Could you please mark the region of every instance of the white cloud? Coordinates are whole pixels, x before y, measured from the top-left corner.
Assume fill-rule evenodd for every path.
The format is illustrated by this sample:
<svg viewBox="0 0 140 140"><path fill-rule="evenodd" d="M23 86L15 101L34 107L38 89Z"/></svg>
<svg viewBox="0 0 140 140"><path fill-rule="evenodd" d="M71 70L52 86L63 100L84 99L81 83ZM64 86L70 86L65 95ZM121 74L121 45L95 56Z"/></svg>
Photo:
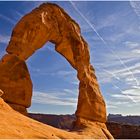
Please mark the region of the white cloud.
<svg viewBox="0 0 140 140"><path fill-rule="evenodd" d="M66 77L74 75L75 77L75 71L72 71L60 70L54 72L53 70L52 72L45 70L43 72L43 70L36 68L38 69L31 67L30 67L32 71L37 72L38 72L38 75L42 75L46 76L44 75L58 76Z"/></svg>
<svg viewBox="0 0 140 140"><path fill-rule="evenodd" d="M120 94L113 94L110 96L117 98L121 99L119 100L124 99L128 99L128 97L124 95Z"/></svg>
<svg viewBox="0 0 140 140"><path fill-rule="evenodd" d="M136 14L136 15L140 17L140 2L138 1L130 1L130 4Z"/></svg>
<svg viewBox="0 0 140 140"><path fill-rule="evenodd" d="M124 79L124 84L125 82L128 86L129 85L130 88L132 86L135 85L135 81L133 77L132 79L132 77L128 75L128 77L127 75Z"/></svg>
<svg viewBox="0 0 140 140"><path fill-rule="evenodd" d="M125 94L115 94L111 95L112 97L118 99L119 100L128 101L128 100L132 102L130 103L136 103L137 102L134 97L131 96L127 94L123 95Z"/></svg>
<svg viewBox="0 0 140 140"><path fill-rule="evenodd" d="M138 49L134 49L136 50L132 50L132 53L140 54L140 50Z"/></svg>
<svg viewBox="0 0 140 140"><path fill-rule="evenodd" d="M114 109L119 108L117 106L113 105L107 105L107 109L111 108Z"/></svg>
<svg viewBox="0 0 140 140"><path fill-rule="evenodd" d="M131 36L129 35L133 36L131 35L135 36L133 35L138 36L139 36L139 31L140 31L138 26L134 25L136 24L129 26L131 25L122 24L124 25L120 25L122 26L117 28L119 28L119 32L117 32L110 34L106 36L104 36L104 40L109 43L107 44L111 44L111 47L113 43L114 44L122 43L122 40L125 40L128 35Z"/></svg>
<svg viewBox="0 0 140 140"><path fill-rule="evenodd" d="M112 94L111 97L114 97L112 98L116 99L124 101L121 103L121 101L120 104L124 104L123 103L125 100L125 103L130 103L130 101L131 99L131 103L137 104L138 103L140 103L140 87L138 86L133 86L130 88L125 90L121 90L123 91L119 94ZM116 102L114 103L118 105L120 105L116 103Z"/></svg>
<svg viewBox="0 0 140 140"><path fill-rule="evenodd" d="M76 72L72 71L61 70L53 74L55 75L56 73L56 75L65 76L71 75L75 73Z"/></svg>
<svg viewBox="0 0 140 140"><path fill-rule="evenodd" d="M78 89L63 89L63 91L69 94L77 94L78 96L78 91L79 93Z"/></svg>
<svg viewBox="0 0 140 140"><path fill-rule="evenodd" d="M126 94L131 96L140 98L140 87L134 86L130 89L128 89L122 92L125 96Z"/></svg>
<svg viewBox="0 0 140 140"><path fill-rule="evenodd" d="M120 100L122 101L115 100L114 102L110 100L108 100L106 101L107 109L110 108L119 108L120 105L124 105L122 106L127 105L131 103L128 101L124 101Z"/></svg>
<svg viewBox="0 0 140 140"><path fill-rule="evenodd" d="M124 49L126 48L118 50L115 51L115 52L121 59L125 65L125 68L122 64L118 59L117 57L116 57L111 53L110 52L104 53L101 52L100 56L101 54L100 60L96 60L95 63L93 61L98 78L98 80L102 83L110 83L110 84L114 82L114 80L116 81L120 81L124 83L125 86L126 84L127 86L128 82L130 87L130 84L135 85L139 83L140 77L139 79L140 71L140 65L139 61L140 57L138 53L135 52L138 52L137 49L134 48L130 50L128 48Z"/></svg>
<svg viewBox="0 0 140 140"><path fill-rule="evenodd" d="M113 71L115 75L116 74L120 74L124 76L132 74L126 69L128 68L123 68L121 69L115 70ZM129 68L132 72L136 73L135 72L134 70L139 70L140 68L140 63L136 63L136 64L129 66ZM138 71L136 71L136 72L137 72Z"/></svg>
<svg viewBox="0 0 140 140"><path fill-rule="evenodd" d="M103 84L104 83L111 83L114 79L118 79L119 77L114 76L114 74L108 71L108 72L102 68L98 69L97 65L95 68L95 70L99 70L97 71L96 72L98 79L99 83Z"/></svg>
<svg viewBox="0 0 140 140"><path fill-rule="evenodd" d="M139 83L139 79L137 79L139 78L135 79L136 77L137 76L133 77L132 74L133 72L133 75L139 75L140 73L140 65L139 63L135 63L137 64L130 66L127 68L119 67L117 67L117 65L111 68L111 67L106 68L100 67L99 69L97 65L95 68L97 70L98 80L102 83L112 83L114 80L119 81L132 83L132 81L134 86L136 83L136 79L138 83ZM128 68L129 68L129 70L128 72ZM115 62L114 63L115 65Z"/></svg>
<svg viewBox="0 0 140 140"><path fill-rule="evenodd" d="M73 81L71 81L71 84L78 85L79 85L79 81L77 80Z"/></svg>
<svg viewBox="0 0 140 140"><path fill-rule="evenodd" d="M140 43L136 42L129 41L125 41L124 44L126 47L132 48L132 49L140 46Z"/></svg>
<svg viewBox="0 0 140 140"><path fill-rule="evenodd" d="M34 67L29 64L30 62L29 63L30 59L28 62L29 69L30 67L31 72L34 72L35 74L36 76L36 74L41 75L45 75L43 76L47 75L56 76L61 76L66 78L67 77L72 77L72 79L74 75L75 77L76 71L74 70L66 70L60 69L62 70L55 70L57 71L53 70L51 71L47 69L43 69L37 68ZM75 79L76 81L76 78Z"/></svg>
<svg viewBox="0 0 140 140"><path fill-rule="evenodd" d="M77 98L61 98L57 96L52 95L52 93L46 93L42 92L34 91L32 100L34 104L35 103L44 104L59 105L63 105L63 106L67 105L75 107L77 103Z"/></svg>

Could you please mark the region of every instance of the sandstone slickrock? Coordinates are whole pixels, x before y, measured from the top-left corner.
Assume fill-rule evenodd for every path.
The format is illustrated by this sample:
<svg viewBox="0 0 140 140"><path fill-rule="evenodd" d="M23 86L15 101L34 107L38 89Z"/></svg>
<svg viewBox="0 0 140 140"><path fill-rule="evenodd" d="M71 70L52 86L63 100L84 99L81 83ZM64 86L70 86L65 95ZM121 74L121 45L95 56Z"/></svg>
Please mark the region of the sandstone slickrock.
<svg viewBox="0 0 140 140"><path fill-rule="evenodd" d="M73 68L77 70L77 76L80 82L79 85L79 92L78 103L76 113L77 120L75 124L79 127L82 124L86 126L86 122L92 121L102 123L104 124L106 121L106 108L104 100L101 94L93 66L90 64L90 60L88 44L81 35L80 27L62 8L55 4L46 3L33 10L33 11L23 17L17 24L13 30L9 44L6 50L8 54L1 59L0 66L0 77L2 77L0 80L0 88L5 92L3 98L7 103L20 105L24 107L29 107L31 103L32 83L26 66L25 61L47 42L49 41L55 44L55 50L67 59L67 61L71 64ZM15 107L11 106L15 109L18 108L17 111L19 111L19 107ZM100 125L97 126L101 127Z"/></svg>
<svg viewBox="0 0 140 140"><path fill-rule="evenodd" d="M56 138L63 139L68 139L72 138L74 139L97 138L97 139L101 138L105 139L106 137L106 136L99 126L95 125L92 127L96 131L92 131L95 133L91 133L91 129L89 131L88 129L87 135L83 135L79 132L77 131L69 132L55 128L52 127L41 123L32 119L29 118L23 115L18 112L14 111L11 107L0 98L0 121L1 119L0 126L0 139L13 139L11 138L18 139L23 139L21 138L30 139L58 139Z"/></svg>

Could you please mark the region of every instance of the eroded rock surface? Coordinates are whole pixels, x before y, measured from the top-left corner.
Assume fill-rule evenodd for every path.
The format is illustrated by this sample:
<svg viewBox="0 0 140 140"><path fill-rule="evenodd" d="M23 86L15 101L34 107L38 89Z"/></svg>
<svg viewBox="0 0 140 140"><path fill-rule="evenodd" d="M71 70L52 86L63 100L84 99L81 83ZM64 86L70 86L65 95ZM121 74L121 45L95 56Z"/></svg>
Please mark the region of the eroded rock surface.
<svg viewBox="0 0 140 140"><path fill-rule="evenodd" d="M80 82L79 85L79 92L78 103L76 112L77 120L75 124L77 126L75 127L83 125L88 128L92 130L91 126L86 126L85 122L94 121L101 129L100 123L106 123L106 108L104 100L101 94L95 73L94 69L90 63L89 49L87 43L81 35L80 27L63 9L56 5L50 3L46 3L35 9L31 12L23 17L17 24L13 30L11 38L8 46L6 50L8 54L1 59L0 66L0 77L2 77L0 80L0 87L5 93L3 97L6 102L10 103L10 104L14 109L19 108L11 105L14 104L20 105L26 108L30 106L31 102L32 86L31 80L26 66L25 61L47 42L49 41L55 44L55 50L67 59L67 61L71 64L73 68L77 70L77 76ZM104 126L105 130L107 130Z"/></svg>
<svg viewBox="0 0 140 140"><path fill-rule="evenodd" d="M31 105L32 89L32 84L28 70L26 64L23 60L21 60L15 55L10 54L6 54L2 59L0 62L0 88L4 93L2 96L3 99L12 106L14 106L14 110L15 109L22 112L23 114L27 112L26 109L28 107ZM22 110L20 109L21 107L22 109ZM21 106L20 108L18 107ZM17 104L17 108L16 106Z"/></svg>
<svg viewBox="0 0 140 140"><path fill-rule="evenodd" d="M0 126L0 139L41 139L82 139L97 139L103 139L107 138L103 131L102 132L102 127L100 127L95 124L92 127L93 129L87 130L85 135L80 132L77 131L69 132L52 127L48 125L46 125L34 120L27 117L14 110L0 98L0 121L1 119ZM93 132L92 134L92 130Z"/></svg>

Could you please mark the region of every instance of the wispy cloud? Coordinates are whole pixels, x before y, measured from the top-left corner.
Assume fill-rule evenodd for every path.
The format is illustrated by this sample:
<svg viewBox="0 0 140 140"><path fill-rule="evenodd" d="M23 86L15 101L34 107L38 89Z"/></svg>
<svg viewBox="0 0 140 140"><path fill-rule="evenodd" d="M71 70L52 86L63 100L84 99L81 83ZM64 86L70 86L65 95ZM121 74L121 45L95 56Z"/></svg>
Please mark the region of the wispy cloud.
<svg viewBox="0 0 140 140"><path fill-rule="evenodd" d="M107 105L107 109L111 109L110 108L114 109L119 108L115 105Z"/></svg>
<svg viewBox="0 0 140 140"><path fill-rule="evenodd" d="M103 24L98 24L97 23L96 28L98 31L104 29L102 28L107 28L109 31L112 27L113 28L119 25L118 22L121 22L119 21L121 17L122 16L126 16L128 13L129 12L125 13L121 11L116 11L118 12L114 12L106 16L106 18L101 18L99 22Z"/></svg>
<svg viewBox="0 0 140 140"><path fill-rule="evenodd" d="M113 73L118 75L118 74L122 76L127 76L132 74L126 70L128 69L124 68L121 68L123 69L113 70ZM129 66L129 69L134 72L132 73L135 74L135 71L137 74L137 71L134 70L139 70L140 68L140 63L136 63L136 64Z"/></svg>
<svg viewBox="0 0 140 140"><path fill-rule="evenodd" d="M21 18L25 15L24 14L16 10L14 10L14 13L19 17L17 18Z"/></svg>
<svg viewBox="0 0 140 140"><path fill-rule="evenodd" d="M137 16L140 17L140 1L130 1L130 4Z"/></svg>
<svg viewBox="0 0 140 140"><path fill-rule="evenodd" d="M128 100L129 98L128 96L121 94L112 94L111 96L115 98L118 98L120 100L124 100L124 99ZM130 100L131 100L132 99L130 99Z"/></svg>
<svg viewBox="0 0 140 140"><path fill-rule="evenodd" d="M60 105L65 106L66 105L75 107L77 103L77 98L61 98L57 96L52 95L52 93L46 93L42 92L34 91L33 98L32 99L33 103L46 104L56 105Z"/></svg>
<svg viewBox="0 0 140 140"><path fill-rule="evenodd" d="M78 89L63 89L64 92L71 94L78 94L79 90L78 92Z"/></svg>
<svg viewBox="0 0 140 140"><path fill-rule="evenodd" d="M55 73L52 73L52 75L56 75L65 76L71 75L75 73L76 72L72 71L61 70Z"/></svg>
<svg viewBox="0 0 140 140"><path fill-rule="evenodd" d="M0 14L0 20L1 18L9 22L10 24L15 25L16 23L16 21L11 18L10 18L7 16Z"/></svg>
<svg viewBox="0 0 140 140"><path fill-rule="evenodd" d="M34 73L35 74L42 75L46 76L44 75L48 76L46 75L55 76L60 76L64 78L65 77L72 77L73 78L74 77L76 72L74 71L66 70L60 69L62 70L53 71L55 70L51 71L44 69L45 70L42 69L33 67L29 65L29 68L32 70L30 71Z"/></svg>
<svg viewBox="0 0 140 140"><path fill-rule="evenodd" d="M71 0L70 2L73 7L85 21L96 34L105 45L106 43L104 39L103 39L101 35L97 32L96 27L95 29L93 22L91 25L91 23L80 11Z"/></svg>
<svg viewBox="0 0 140 140"><path fill-rule="evenodd" d="M14 9L10 9L11 15L13 22L14 24L14 22L16 23L27 13L23 12L22 12L18 10Z"/></svg>
<svg viewBox="0 0 140 140"><path fill-rule="evenodd" d="M133 103L140 103L140 87L138 86L133 86L130 88L122 91L121 94L112 94L111 96L114 98L116 98L120 100L125 100L126 103L128 103L130 103L130 101L133 101ZM129 102L128 102L128 100L129 98ZM123 105L123 102L122 103Z"/></svg>
<svg viewBox="0 0 140 140"><path fill-rule="evenodd" d="M140 101L140 87L134 86L130 89L124 90L123 93L125 96L126 94L132 96L133 98L134 96L136 100Z"/></svg>
<svg viewBox="0 0 140 140"><path fill-rule="evenodd" d="M121 78L128 78L129 75L129 78L133 79L135 85L135 81L134 78L132 78L131 72L133 72L133 75L140 74L139 71L140 68L139 59L140 58L139 55L137 48L136 49L134 48L130 50L127 47L127 51L126 49L122 50L122 49L119 50L115 53L118 53L119 56L127 66L127 68L122 67L122 65L118 62L116 58L115 59L113 54L102 54L104 60L101 59L100 60L100 61L95 62L95 69L99 70L97 74L102 78L98 78L101 79L105 77L112 78L110 77L114 78L112 80L116 79L117 80L125 80ZM129 69L131 71L128 71L128 67ZM137 44L139 43L134 43ZM103 62L104 61L104 64ZM138 78L137 79L138 81Z"/></svg>
<svg viewBox="0 0 140 140"><path fill-rule="evenodd" d="M133 49L134 48L140 47L140 43L136 42L132 41L134 42L130 41L125 41L124 44L125 46Z"/></svg>

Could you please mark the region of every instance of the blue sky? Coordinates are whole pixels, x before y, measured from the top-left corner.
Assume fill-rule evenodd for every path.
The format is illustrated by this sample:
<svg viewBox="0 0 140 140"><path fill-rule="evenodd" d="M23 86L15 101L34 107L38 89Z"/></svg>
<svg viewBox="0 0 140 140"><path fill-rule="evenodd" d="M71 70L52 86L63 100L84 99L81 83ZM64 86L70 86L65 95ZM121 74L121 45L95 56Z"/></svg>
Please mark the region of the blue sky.
<svg viewBox="0 0 140 140"><path fill-rule="evenodd" d="M81 27L82 34L89 45L91 61L95 69L99 84L107 105L107 113L120 113L124 115L140 115L140 44L140 2L129 1L109 2L102 1L98 2L92 1L93 2L60 1L55 2L56 3L65 9L65 10ZM30 112L35 112L55 114L69 114L75 113L78 93L78 81L76 76L76 72L64 58L54 50L54 45L50 43L46 43L43 47L27 60L27 64L30 72L34 87L33 91L32 105L29 109ZM19 21L21 17L43 2L34 1L30 2L26 1L16 2L4 2L0 1L0 58L4 54L14 25Z"/></svg>

